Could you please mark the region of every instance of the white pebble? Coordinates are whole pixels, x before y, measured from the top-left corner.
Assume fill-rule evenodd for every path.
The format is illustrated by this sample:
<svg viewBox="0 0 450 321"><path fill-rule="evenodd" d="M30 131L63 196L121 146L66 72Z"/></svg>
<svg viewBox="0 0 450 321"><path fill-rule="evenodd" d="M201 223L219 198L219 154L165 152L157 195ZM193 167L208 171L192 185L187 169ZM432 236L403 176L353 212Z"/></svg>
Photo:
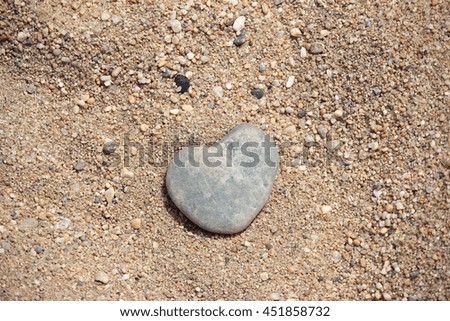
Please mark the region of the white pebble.
<svg viewBox="0 0 450 321"><path fill-rule="evenodd" d="M110 19L110 14L107 12L105 12L101 14L101 19L102 21L106 21Z"/></svg>
<svg viewBox="0 0 450 321"><path fill-rule="evenodd" d="M186 59L192 60L195 56L195 54L191 52L189 52L190 53L187 53L186 57L188 58Z"/></svg>
<svg viewBox="0 0 450 321"><path fill-rule="evenodd" d="M19 32L17 35L17 40L20 42L24 42L27 38L27 34L24 32Z"/></svg>
<svg viewBox="0 0 450 321"><path fill-rule="evenodd" d="M327 214L331 212L332 211L332 207L328 205L325 205L321 207L321 213L323 214Z"/></svg>
<svg viewBox="0 0 450 321"><path fill-rule="evenodd" d="M216 96L221 97L223 96L223 88L219 86L215 86L213 89L213 93L214 92Z"/></svg>
<svg viewBox="0 0 450 321"><path fill-rule="evenodd" d="M107 190L106 190L105 194L104 194L108 204L109 205L111 204L114 197L115 192L113 187L111 187Z"/></svg>
<svg viewBox="0 0 450 321"><path fill-rule="evenodd" d="M240 32L244 27L246 19L244 16L240 16L234 21L233 25L233 29L237 32Z"/></svg>
<svg viewBox="0 0 450 321"><path fill-rule="evenodd" d="M278 293L271 293L270 296L270 300L275 301L279 301L281 297L282 296Z"/></svg>
<svg viewBox="0 0 450 321"><path fill-rule="evenodd" d="M300 57L303 58L307 57L308 54L306 48L302 47L301 46L300 53Z"/></svg>
<svg viewBox="0 0 450 321"><path fill-rule="evenodd" d="M171 27L173 32L178 33L182 31L182 26L180 21L175 19L176 20L171 20L170 23L170 27Z"/></svg>
<svg viewBox="0 0 450 321"><path fill-rule="evenodd" d="M287 81L286 86L288 88L292 87L293 83L294 85L295 80L295 76L290 76Z"/></svg>

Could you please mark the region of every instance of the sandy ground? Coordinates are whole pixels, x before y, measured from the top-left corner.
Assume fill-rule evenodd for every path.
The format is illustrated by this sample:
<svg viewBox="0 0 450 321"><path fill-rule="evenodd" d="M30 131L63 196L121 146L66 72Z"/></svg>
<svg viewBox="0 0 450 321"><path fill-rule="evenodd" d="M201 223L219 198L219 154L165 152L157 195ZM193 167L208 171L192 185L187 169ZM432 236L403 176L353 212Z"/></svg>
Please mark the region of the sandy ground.
<svg viewBox="0 0 450 321"><path fill-rule="evenodd" d="M390 1L317 0L253 1L124 1L5 0L0 3L0 300L450 300L449 174L450 3L444 0ZM168 161L178 145L173 143L176 136L186 143L191 136L200 144L211 144L240 122L251 122L272 135L282 150L282 165L268 203L246 232L226 237L203 232L184 217L169 200L163 183ZM244 43L232 44L238 33L232 28L237 16L245 16ZM179 73L191 79L189 93L177 93L174 78ZM265 95L259 100L249 93L253 89L262 89ZM292 86L286 85L290 76L296 77ZM104 143L113 141L114 151Z"/></svg>

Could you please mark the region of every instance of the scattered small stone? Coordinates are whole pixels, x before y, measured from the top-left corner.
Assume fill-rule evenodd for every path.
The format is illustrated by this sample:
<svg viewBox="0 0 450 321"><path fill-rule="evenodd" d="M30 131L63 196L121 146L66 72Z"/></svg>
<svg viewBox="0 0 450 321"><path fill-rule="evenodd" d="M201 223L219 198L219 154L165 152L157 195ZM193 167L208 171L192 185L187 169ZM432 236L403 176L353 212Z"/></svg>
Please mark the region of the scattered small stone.
<svg viewBox="0 0 450 321"><path fill-rule="evenodd" d="M115 143L111 140L107 140L104 145L103 148L103 153L107 155L113 154L116 150L117 147Z"/></svg>
<svg viewBox="0 0 450 321"><path fill-rule="evenodd" d="M100 15L102 16L100 17L102 21L106 21L110 19L111 16L110 15L108 12L104 12Z"/></svg>
<svg viewBox="0 0 450 321"><path fill-rule="evenodd" d="M122 167L121 173L121 177L126 178L134 178L134 172L130 170L125 167L123 169Z"/></svg>
<svg viewBox="0 0 450 321"><path fill-rule="evenodd" d="M140 126L140 130L144 133L148 131L149 127L149 125L145 124L141 124Z"/></svg>
<svg viewBox="0 0 450 321"><path fill-rule="evenodd" d="M100 78L100 79L103 83L105 87L109 87L112 83L111 76L109 75L102 75Z"/></svg>
<svg viewBox="0 0 450 321"><path fill-rule="evenodd" d="M398 201L396 201L395 204L396 209L399 210L404 210L405 208L402 202Z"/></svg>
<svg viewBox="0 0 450 321"><path fill-rule="evenodd" d="M44 252L45 250L44 248L38 245L39 246L36 246L34 247L34 251L38 254L40 254Z"/></svg>
<svg viewBox="0 0 450 321"><path fill-rule="evenodd" d="M279 293L271 293L269 297L270 300L273 301L279 301L281 298L281 294Z"/></svg>
<svg viewBox="0 0 450 321"><path fill-rule="evenodd" d="M384 300L389 301L392 299L391 295L389 293L385 292L384 291L383 296Z"/></svg>
<svg viewBox="0 0 450 321"><path fill-rule="evenodd" d="M331 212L332 211L332 207L328 205L325 205L321 207L321 213L323 214L327 214Z"/></svg>
<svg viewBox="0 0 450 321"><path fill-rule="evenodd" d="M388 203L385 208L387 209L385 210L389 213L392 213L394 208L392 204L390 203Z"/></svg>
<svg viewBox="0 0 450 321"><path fill-rule="evenodd" d="M343 115L343 110L341 109L336 110L333 114L333 116L337 119L341 119Z"/></svg>
<svg viewBox="0 0 450 321"><path fill-rule="evenodd" d="M176 20L171 20L169 23L171 28L174 33L180 33L182 30L182 26L180 21L175 19Z"/></svg>
<svg viewBox="0 0 450 321"><path fill-rule="evenodd" d="M22 43L23 42L26 40L27 40L28 36L25 32L19 32L17 35L17 40Z"/></svg>
<svg viewBox="0 0 450 321"><path fill-rule="evenodd" d="M105 198L109 206L110 204L111 206L112 201L114 197L115 192L113 187L110 187L110 188L106 190L104 196L105 194Z"/></svg>
<svg viewBox="0 0 450 321"><path fill-rule="evenodd" d="M337 251L333 251L332 254L333 259L334 263L338 263L342 258L342 255Z"/></svg>
<svg viewBox="0 0 450 321"><path fill-rule="evenodd" d="M292 37L297 38L301 36L302 34L299 28L293 28L292 30L291 28L290 34Z"/></svg>
<svg viewBox="0 0 450 321"><path fill-rule="evenodd" d="M300 53L300 57L302 58L306 58L308 54L306 48L302 47L301 46Z"/></svg>
<svg viewBox="0 0 450 321"><path fill-rule="evenodd" d="M116 24L120 23L121 19L121 17L114 15L113 15L111 19L113 24L114 25L118 25Z"/></svg>
<svg viewBox="0 0 450 321"><path fill-rule="evenodd" d="M175 80L174 80L178 88L180 88L179 92L182 93L184 93L188 91L190 86L190 82L188 78L183 75L180 74L175 77Z"/></svg>
<svg viewBox="0 0 450 321"><path fill-rule="evenodd" d="M36 86L35 88L34 84L27 84L26 86L26 90L28 94L34 94L36 91Z"/></svg>
<svg viewBox="0 0 450 321"><path fill-rule="evenodd" d="M78 172L82 171L82 169L83 171L86 165L85 162L81 161L77 161L73 166L73 169Z"/></svg>
<svg viewBox="0 0 450 321"><path fill-rule="evenodd" d="M111 71L111 75L114 79L115 78L119 75L122 70L122 67L119 66L119 67L114 68L112 72Z"/></svg>
<svg viewBox="0 0 450 321"><path fill-rule="evenodd" d="M372 91L374 95L379 96L381 93L381 89L379 87L376 87L372 88Z"/></svg>
<svg viewBox="0 0 450 321"><path fill-rule="evenodd" d="M317 127L317 131L319 135L322 139L325 139L327 136L328 131L326 127L322 124Z"/></svg>
<svg viewBox="0 0 450 321"><path fill-rule="evenodd" d="M38 222L36 219L32 218L24 218L19 224L19 228L22 229L32 229L37 227L38 226Z"/></svg>
<svg viewBox="0 0 450 321"><path fill-rule="evenodd" d="M106 273L102 271L99 271L95 276L95 281L103 284L107 284L109 281L109 279Z"/></svg>
<svg viewBox="0 0 450 321"><path fill-rule="evenodd" d="M388 230L386 227L384 227L380 229L380 234L384 235L385 234L389 231Z"/></svg>
<svg viewBox="0 0 450 321"><path fill-rule="evenodd" d="M141 219L137 218L131 220L131 225L133 229L139 230L141 227Z"/></svg>
<svg viewBox="0 0 450 321"><path fill-rule="evenodd" d="M307 114L305 110L301 109L297 114L298 117L300 118L304 118Z"/></svg>
<svg viewBox="0 0 450 321"><path fill-rule="evenodd" d="M310 52L313 54L320 54L324 52L325 51L325 47L323 43L319 42L315 42L311 44Z"/></svg>
<svg viewBox="0 0 450 321"><path fill-rule="evenodd" d="M66 218L65 218L61 220L55 224L55 229L67 229L70 225L73 222L70 219Z"/></svg>
<svg viewBox="0 0 450 321"><path fill-rule="evenodd" d="M290 125L288 126L284 129L284 133L287 134L293 134L295 133L297 128L296 129L296 125Z"/></svg>
<svg viewBox="0 0 450 321"><path fill-rule="evenodd" d="M410 279L413 280L417 278L419 276L420 272L421 271L416 271L418 270L410 272Z"/></svg>
<svg viewBox="0 0 450 321"><path fill-rule="evenodd" d="M215 86L213 89L214 94L219 97L222 97L224 92L223 93L223 88L220 86Z"/></svg>
<svg viewBox="0 0 450 321"><path fill-rule="evenodd" d="M240 16L234 21L233 25L233 29L237 32L240 32L244 27L246 19L244 16Z"/></svg>
<svg viewBox="0 0 450 321"><path fill-rule="evenodd" d="M262 272L260 275L261 280L264 281L268 280L269 278L269 276L267 272Z"/></svg>
<svg viewBox="0 0 450 321"><path fill-rule="evenodd" d="M258 99L260 99L264 96L264 92L262 90L258 89L253 89L250 91L251 95L252 95Z"/></svg>
<svg viewBox="0 0 450 321"><path fill-rule="evenodd" d="M246 33L242 32L233 40L233 44L238 47L242 46L245 42L246 38L245 40L245 34Z"/></svg>
<svg viewBox="0 0 450 321"><path fill-rule="evenodd" d="M183 111L189 112L193 111L193 109L192 105L191 105L185 104L187 105L182 105L182 107L181 107Z"/></svg>
<svg viewBox="0 0 450 321"><path fill-rule="evenodd" d="M295 76L290 76L287 81L286 86L287 88L291 88L293 85L295 81Z"/></svg>

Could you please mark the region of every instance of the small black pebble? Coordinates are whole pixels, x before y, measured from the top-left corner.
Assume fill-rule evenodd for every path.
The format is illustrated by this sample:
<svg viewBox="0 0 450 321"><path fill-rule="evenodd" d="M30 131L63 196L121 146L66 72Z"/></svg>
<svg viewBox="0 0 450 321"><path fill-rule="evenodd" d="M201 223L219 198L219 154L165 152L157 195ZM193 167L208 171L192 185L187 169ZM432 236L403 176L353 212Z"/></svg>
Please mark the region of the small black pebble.
<svg viewBox="0 0 450 321"><path fill-rule="evenodd" d="M267 84L267 89L270 90L274 87L270 84L268 86Z"/></svg>
<svg viewBox="0 0 450 321"><path fill-rule="evenodd" d="M264 96L264 92L262 90L258 89L252 89L250 93L255 97L258 99L260 99Z"/></svg>
<svg viewBox="0 0 450 321"><path fill-rule="evenodd" d="M245 42L245 33L243 32L241 33L234 39L233 44L238 47L242 46Z"/></svg>
<svg viewBox="0 0 450 321"><path fill-rule="evenodd" d="M115 151L117 146L116 145L114 142L108 142L104 144L103 149L103 153L107 155L113 154Z"/></svg>
<svg viewBox="0 0 450 321"><path fill-rule="evenodd" d="M180 93L184 93L187 92L190 86L190 83L188 78L183 75L180 75L180 74L175 77L175 80L174 80L177 86L177 87L181 87Z"/></svg>
<svg viewBox="0 0 450 321"><path fill-rule="evenodd" d="M304 118L306 115L307 114L305 110L303 110L303 109L299 111L297 115L299 118Z"/></svg>

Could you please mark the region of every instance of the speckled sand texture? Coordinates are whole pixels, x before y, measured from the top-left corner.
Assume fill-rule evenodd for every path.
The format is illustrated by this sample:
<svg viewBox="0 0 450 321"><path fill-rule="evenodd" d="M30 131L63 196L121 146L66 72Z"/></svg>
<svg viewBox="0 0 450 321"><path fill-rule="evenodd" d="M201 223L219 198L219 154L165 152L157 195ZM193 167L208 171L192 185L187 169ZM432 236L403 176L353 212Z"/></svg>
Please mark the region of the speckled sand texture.
<svg viewBox="0 0 450 321"><path fill-rule="evenodd" d="M0 1L0 300L450 300L449 170L450 60L450 2L445 0L387 1L276 0L162 1L127 0L17 1ZM168 197L164 182L167 166L176 151L190 144L208 145L220 139L231 128L242 122L255 124L274 139L280 150L280 168L267 203L246 231L229 237L204 232L180 213Z"/></svg>

